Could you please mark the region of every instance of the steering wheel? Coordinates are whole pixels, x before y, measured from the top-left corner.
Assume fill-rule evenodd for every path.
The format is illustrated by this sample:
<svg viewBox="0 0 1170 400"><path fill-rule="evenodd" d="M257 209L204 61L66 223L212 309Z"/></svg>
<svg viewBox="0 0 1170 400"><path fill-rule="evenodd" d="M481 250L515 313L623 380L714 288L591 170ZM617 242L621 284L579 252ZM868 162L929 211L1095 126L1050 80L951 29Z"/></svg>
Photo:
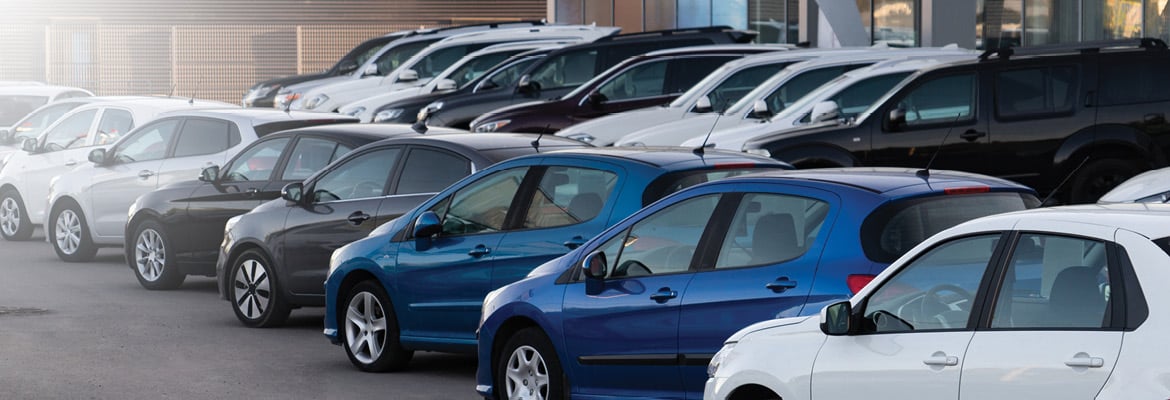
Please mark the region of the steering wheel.
<svg viewBox="0 0 1170 400"><path fill-rule="evenodd" d="M622 263L614 269L613 276L618 277L643 276L653 275L652 274L651 270L641 262L636 260L629 260Z"/></svg>
<svg viewBox="0 0 1170 400"><path fill-rule="evenodd" d="M363 181L354 185L351 189L347 197L351 199L354 198L358 198L359 194L372 193L381 191L380 185L378 183L370 181Z"/></svg>
<svg viewBox="0 0 1170 400"><path fill-rule="evenodd" d="M952 284L939 284L926 291L920 298L920 304L919 315L924 318L932 318L936 320L945 328L951 328L949 321L942 315L952 311L965 311L969 310L973 297L970 292L963 288ZM951 302L945 302L939 294L945 292L951 292L960 296L960 298ZM960 304L965 302L968 308L964 309Z"/></svg>

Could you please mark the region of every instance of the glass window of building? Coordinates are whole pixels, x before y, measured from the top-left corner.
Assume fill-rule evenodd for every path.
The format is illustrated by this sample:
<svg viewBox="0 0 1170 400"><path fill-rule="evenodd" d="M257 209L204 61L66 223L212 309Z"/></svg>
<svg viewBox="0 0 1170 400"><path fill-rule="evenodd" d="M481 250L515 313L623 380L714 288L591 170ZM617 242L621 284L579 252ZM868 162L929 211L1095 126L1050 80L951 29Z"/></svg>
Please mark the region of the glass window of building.
<svg viewBox="0 0 1170 400"><path fill-rule="evenodd" d="M862 23L874 44L885 43L893 47L909 47L918 46L920 5L918 0L857 0L858 9L862 18Z"/></svg>

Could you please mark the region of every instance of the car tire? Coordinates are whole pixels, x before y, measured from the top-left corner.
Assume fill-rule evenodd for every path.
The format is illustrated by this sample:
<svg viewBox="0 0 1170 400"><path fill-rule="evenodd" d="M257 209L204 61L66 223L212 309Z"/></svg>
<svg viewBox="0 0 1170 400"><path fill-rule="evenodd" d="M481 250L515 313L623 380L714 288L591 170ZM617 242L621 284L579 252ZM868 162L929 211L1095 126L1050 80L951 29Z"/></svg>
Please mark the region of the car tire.
<svg viewBox="0 0 1170 400"><path fill-rule="evenodd" d="M51 243L58 257L62 260L68 262L84 262L89 261L96 255L97 247L93 244L84 215L75 203L70 202L54 210L51 216L52 226L48 228Z"/></svg>
<svg viewBox="0 0 1170 400"><path fill-rule="evenodd" d="M0 193L0 236L9 241L21 241L28 240L31 236L33 227L29 219L21 197L14 189L9 189Z"/></svg>
<svg viewBox="0 0 1170 400"><path fill-rule="evenodd" d="M546 334L536 327L529 327L519 331L510 337L497 356L495 373L496 385L495 390L501 399L538 398L549 400L566 398L564 374L554 349Z"/></svg>
<svg viewBox="0 0 1170 400"><path fill-rule="evenodd" d="M1071 204L1096 203L1100 197L1119 184L1141 172L1140 165L1131 161L1119 159L1101 159L1088 162L1075 175L1068 198Z"/></svg>
<svg viewBox="0 0 1170 400"><path fill-rule="evenodd" d="M174 266L173 261L168 263L170 244L168 235L161 225L155 221L147 220L137 225L134 231L133 246L127 253L127 261L141 286L150 290L166 290L178 288L183 282L186 276Z"/></svg>
<svg viewBox="0 0 1170 400"><path fill-rule="evenodd" d="M292 310L282 293L277 276L273 272L272 263L260 250L250 249L235 258L230 269L228 295L235 315L245 326L257 328L273 327L283 325Z"/></svg>
<svg viewBox="0 0 1170 400"><path fill-rule="evenodd" d="M345 297L345 312L338 315L344 341L343 346L351 363L360 370L368 372L385 372L402 370L408 365L413 356L413 352L401 346L399 325L391 302L382 285L376 281L368 280L359 283L353 287Z"/></svg>

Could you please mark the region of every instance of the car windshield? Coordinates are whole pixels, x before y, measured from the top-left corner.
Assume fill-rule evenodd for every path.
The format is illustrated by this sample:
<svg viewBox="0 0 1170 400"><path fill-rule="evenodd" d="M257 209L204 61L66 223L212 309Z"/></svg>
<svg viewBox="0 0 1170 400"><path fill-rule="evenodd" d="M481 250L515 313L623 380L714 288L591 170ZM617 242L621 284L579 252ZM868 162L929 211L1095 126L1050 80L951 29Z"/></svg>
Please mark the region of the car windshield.
<svg viewBox="0 0 1170 400"><path fill-rule="evenodd" d="M485 78L480 81L475 91L514 86L518 81L521 73L533 63L544 56L537 56L516 61L509 65L497 69Z"/></svg>
<svg viewBox="0 0 1170 400"><path fill-rule="evenodd" d="M489 42L482 44L457 45L439 49L424 55L410 66L418 75L418 79L421 81L429 80L464 57L468 54L477 50L490 44Z"/></svg>
<svg viewBox="0 0 1170 400"><path fill-rule="evenodd" d="M47 103L48 97L44 96L22 95L0 95L0 126L6 127L11 126L37 108Z"/></svg>
<svg viewBox="0 0 1170 400"><path fill-rule="evenodd" d="M464 87L469 83L475 80L496 65L523 50L519 50L496 52L497 53L484 54L456 65L444 73L439 75L455 82L455 87L460 89Z"/></svg>
<svg viewBox="0 0 1170 400"><path fill-rule="evenodd" d="M27 138L35 138L47 127L57 120L67 112L76 108L82 103L71 102L69 103L55 104L44 107L30 114L15 124L13 128L13 139L17 144Z"/></svg>
<svg viewBox="0 0 1170 400"><path fill-rule="evenodd" d="M427 40L403 44L392 47L377 57L375 61L377 67L377 76L383 76L399 67L405 62L435 41Z"/></svg>
<svg viewBox="0 0 1170 400"><path fill-rule="evenodd" d="M730 105L737 102L745 95L756 88L761 83L782 70L793 62L773 62L768 64L741 68L737 71L731 72L734 68L727 65L722 66L710 74L669 105L671 107L686 107L696 101L699 96L709 96L714 113L721 113Z"/></svg>

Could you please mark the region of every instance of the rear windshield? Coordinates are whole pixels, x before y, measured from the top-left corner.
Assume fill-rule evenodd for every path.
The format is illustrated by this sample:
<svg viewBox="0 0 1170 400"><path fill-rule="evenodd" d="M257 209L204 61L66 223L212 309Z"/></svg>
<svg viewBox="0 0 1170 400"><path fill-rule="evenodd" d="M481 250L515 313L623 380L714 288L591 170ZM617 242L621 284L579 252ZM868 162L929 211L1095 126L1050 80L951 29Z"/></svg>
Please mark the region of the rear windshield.
<svg viewBox="0 0 1170 400"><path fill-rule="evenodd" d="M0 127L4 127L11 126L37 108L47 103L49 97L41 96L11 95L6 96L0 96Z"/></svg>
<svg viewBox="0 0 1170 400"><path fill-rule="evenodd" d="M1013 193L980 193L972 194L938 195L908 199L892 202L882 206L868 217L862 224L861 235L862 246L867 257L876 262L890 263L915 246L936 233L969 220L990 215L1038 207L1040 202L1036 197L1029 194Z"/></svg>
<svg viewBox="0 0 1170 400"><path fill-rule="evenodd" d="M254 129L257 137L262 137L269 134L285 130L305 127L334 124L339 123L354 122L350 119L339 119L319 118L321 119L301 120L292 120L269 123L255 126Z"/></svg>
<svg viewBox="0 0 1170 400"><path fill-rule="evenodd" d="M773 169L780 168L780 165L774 166L763 165L753 168L731 169L715 169L684 171L665 174L649 184L643 194L643 206L648 205L668 195L698 184L725 178Z"/></svg>

